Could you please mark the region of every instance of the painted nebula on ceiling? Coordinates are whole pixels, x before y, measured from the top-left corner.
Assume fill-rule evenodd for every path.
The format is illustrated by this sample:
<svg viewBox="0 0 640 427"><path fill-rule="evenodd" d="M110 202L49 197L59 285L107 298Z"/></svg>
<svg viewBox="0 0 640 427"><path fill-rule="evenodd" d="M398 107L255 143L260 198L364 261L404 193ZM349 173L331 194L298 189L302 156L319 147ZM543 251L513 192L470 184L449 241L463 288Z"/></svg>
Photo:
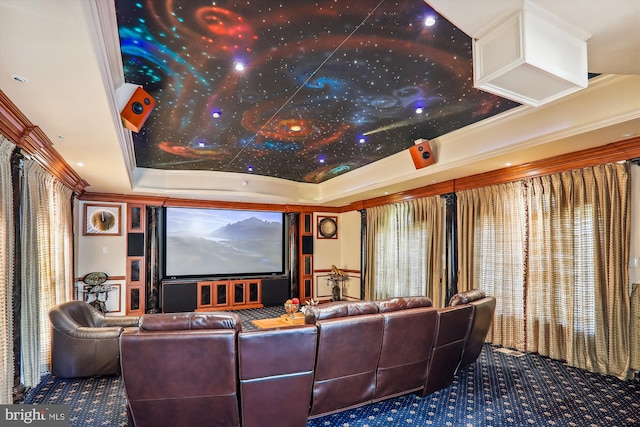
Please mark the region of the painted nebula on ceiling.
<svg viewBox="0 0 640 427"><path fill-rule="evenodd" d="M156 100L156 106L141 131L133 136L138 167L174 170L208 170L257 174L316 184L409 148L419 138L432 139L519 105L473 88L470 38L437 14L421 0L289 1L280 3L273 1L115 0L126 82L143 86Z"/></svg>

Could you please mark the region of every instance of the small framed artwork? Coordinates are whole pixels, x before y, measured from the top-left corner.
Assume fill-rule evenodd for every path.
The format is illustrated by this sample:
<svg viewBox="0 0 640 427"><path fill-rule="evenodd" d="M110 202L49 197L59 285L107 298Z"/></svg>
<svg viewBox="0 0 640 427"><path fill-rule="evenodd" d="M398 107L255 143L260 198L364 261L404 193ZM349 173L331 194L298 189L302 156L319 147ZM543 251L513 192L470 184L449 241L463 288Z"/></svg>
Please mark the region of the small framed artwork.
<svg viewBox="0 0 640 427"><path fill-rule="evenodd" d="M337 239L338 235L337 217L333 216L324 216L322 217L318 217L317 232L317 239Z"/></svg>
<svg viewBox="0 0 640 427"><path fill-rule="evenodd" d="M84 224L83 235L111 235L116 236L121 235L121 205L108 205L86 204L84 206Z"/></svg>

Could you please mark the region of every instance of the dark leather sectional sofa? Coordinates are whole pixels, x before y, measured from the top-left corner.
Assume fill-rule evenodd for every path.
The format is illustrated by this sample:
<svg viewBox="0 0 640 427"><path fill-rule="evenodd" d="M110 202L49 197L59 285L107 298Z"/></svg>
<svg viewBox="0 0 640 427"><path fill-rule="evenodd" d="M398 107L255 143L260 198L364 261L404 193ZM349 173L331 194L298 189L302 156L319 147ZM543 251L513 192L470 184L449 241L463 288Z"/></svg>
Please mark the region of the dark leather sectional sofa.
<svg viewBox="0 0 640 427"><path fill-rule="evenodd" d="M380 301L340 301L318 305L306 319L307 325L243 332L239 315L229 312L207 313L153 314L141 316L139 330L126 330L120 339L122 371L131 426L140 427L155 426L279 426L305 426L307 419L332 413L413 392L423 396L450 385L463 360L467 366L477 359L492 319L496 300L478 290L453 297L451 307L436 310L427 297L394 298Z"/></svg>

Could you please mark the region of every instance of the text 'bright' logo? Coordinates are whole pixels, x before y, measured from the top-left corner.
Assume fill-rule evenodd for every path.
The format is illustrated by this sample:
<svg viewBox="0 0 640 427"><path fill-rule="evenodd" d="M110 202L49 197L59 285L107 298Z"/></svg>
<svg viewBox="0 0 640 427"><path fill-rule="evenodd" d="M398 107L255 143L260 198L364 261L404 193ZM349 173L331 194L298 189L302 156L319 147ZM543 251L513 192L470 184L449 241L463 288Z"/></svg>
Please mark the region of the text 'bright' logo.
<svg viewBox="0 0 640 427"><path fill-rule="evenodd" d="M0 405L2 409L0 414L4 415L4 422L0 423L4 426L11 426L30 425L44 427L68 426L68 419L69 405Z"/></svg>

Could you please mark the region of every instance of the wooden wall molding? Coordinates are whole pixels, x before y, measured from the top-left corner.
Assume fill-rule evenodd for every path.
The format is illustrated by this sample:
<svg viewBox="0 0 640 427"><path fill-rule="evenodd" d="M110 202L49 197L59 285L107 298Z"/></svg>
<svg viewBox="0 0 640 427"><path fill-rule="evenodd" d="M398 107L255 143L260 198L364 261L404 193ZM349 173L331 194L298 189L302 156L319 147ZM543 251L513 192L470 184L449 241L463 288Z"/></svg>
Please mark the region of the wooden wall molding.
<svg viewBox="0 0 640 427"><path fill-rule="evenodd" d="M365 200L349 205L344 211L356 210L404 201L417 198L426 197L493 185L583 168L620 161L628 160L640 157L640 137L634 137L605 145L571 153L564 154L521 165L513 166L443 182L391 195Z"/></svg>
<svg viewBox="0 0 640 427"><path fill-rule="evenodd" d="M8 139L15 143L18 148L22 149L24 154L37 162L50 173L76 193L81 193L89 184L76 173L66 162L53 147L52 142L40 128L32 123L11 101L1 89L0 91L0 132Z"/></svg>
<svg viewBox="0 0 640 427"><path fill-rule="evenodd" d="M632 159L640 156L640 136L597 147L588 149L577 152L560 155L521 165L509 167L480 174L470 176L454 180L454 191L459 191L510 182L583 168Z"/></svg>
<svg viewBox="0 0 640 427"><path fill-rule="evenodd" d="M576 152L556 156L521 165L513 166L434 184L402 192L360 201L341 207L330 207L322 206L243 203L133 195L121 195L101 193L82 193L78 200L89 201L139 203L154 206L171 206L258 210L309 213L315 212L340 213L353 211L425 197L435 196L470 189L509 182L603 164L631 159L640 157L640 137L635 137Z"/></svg>

